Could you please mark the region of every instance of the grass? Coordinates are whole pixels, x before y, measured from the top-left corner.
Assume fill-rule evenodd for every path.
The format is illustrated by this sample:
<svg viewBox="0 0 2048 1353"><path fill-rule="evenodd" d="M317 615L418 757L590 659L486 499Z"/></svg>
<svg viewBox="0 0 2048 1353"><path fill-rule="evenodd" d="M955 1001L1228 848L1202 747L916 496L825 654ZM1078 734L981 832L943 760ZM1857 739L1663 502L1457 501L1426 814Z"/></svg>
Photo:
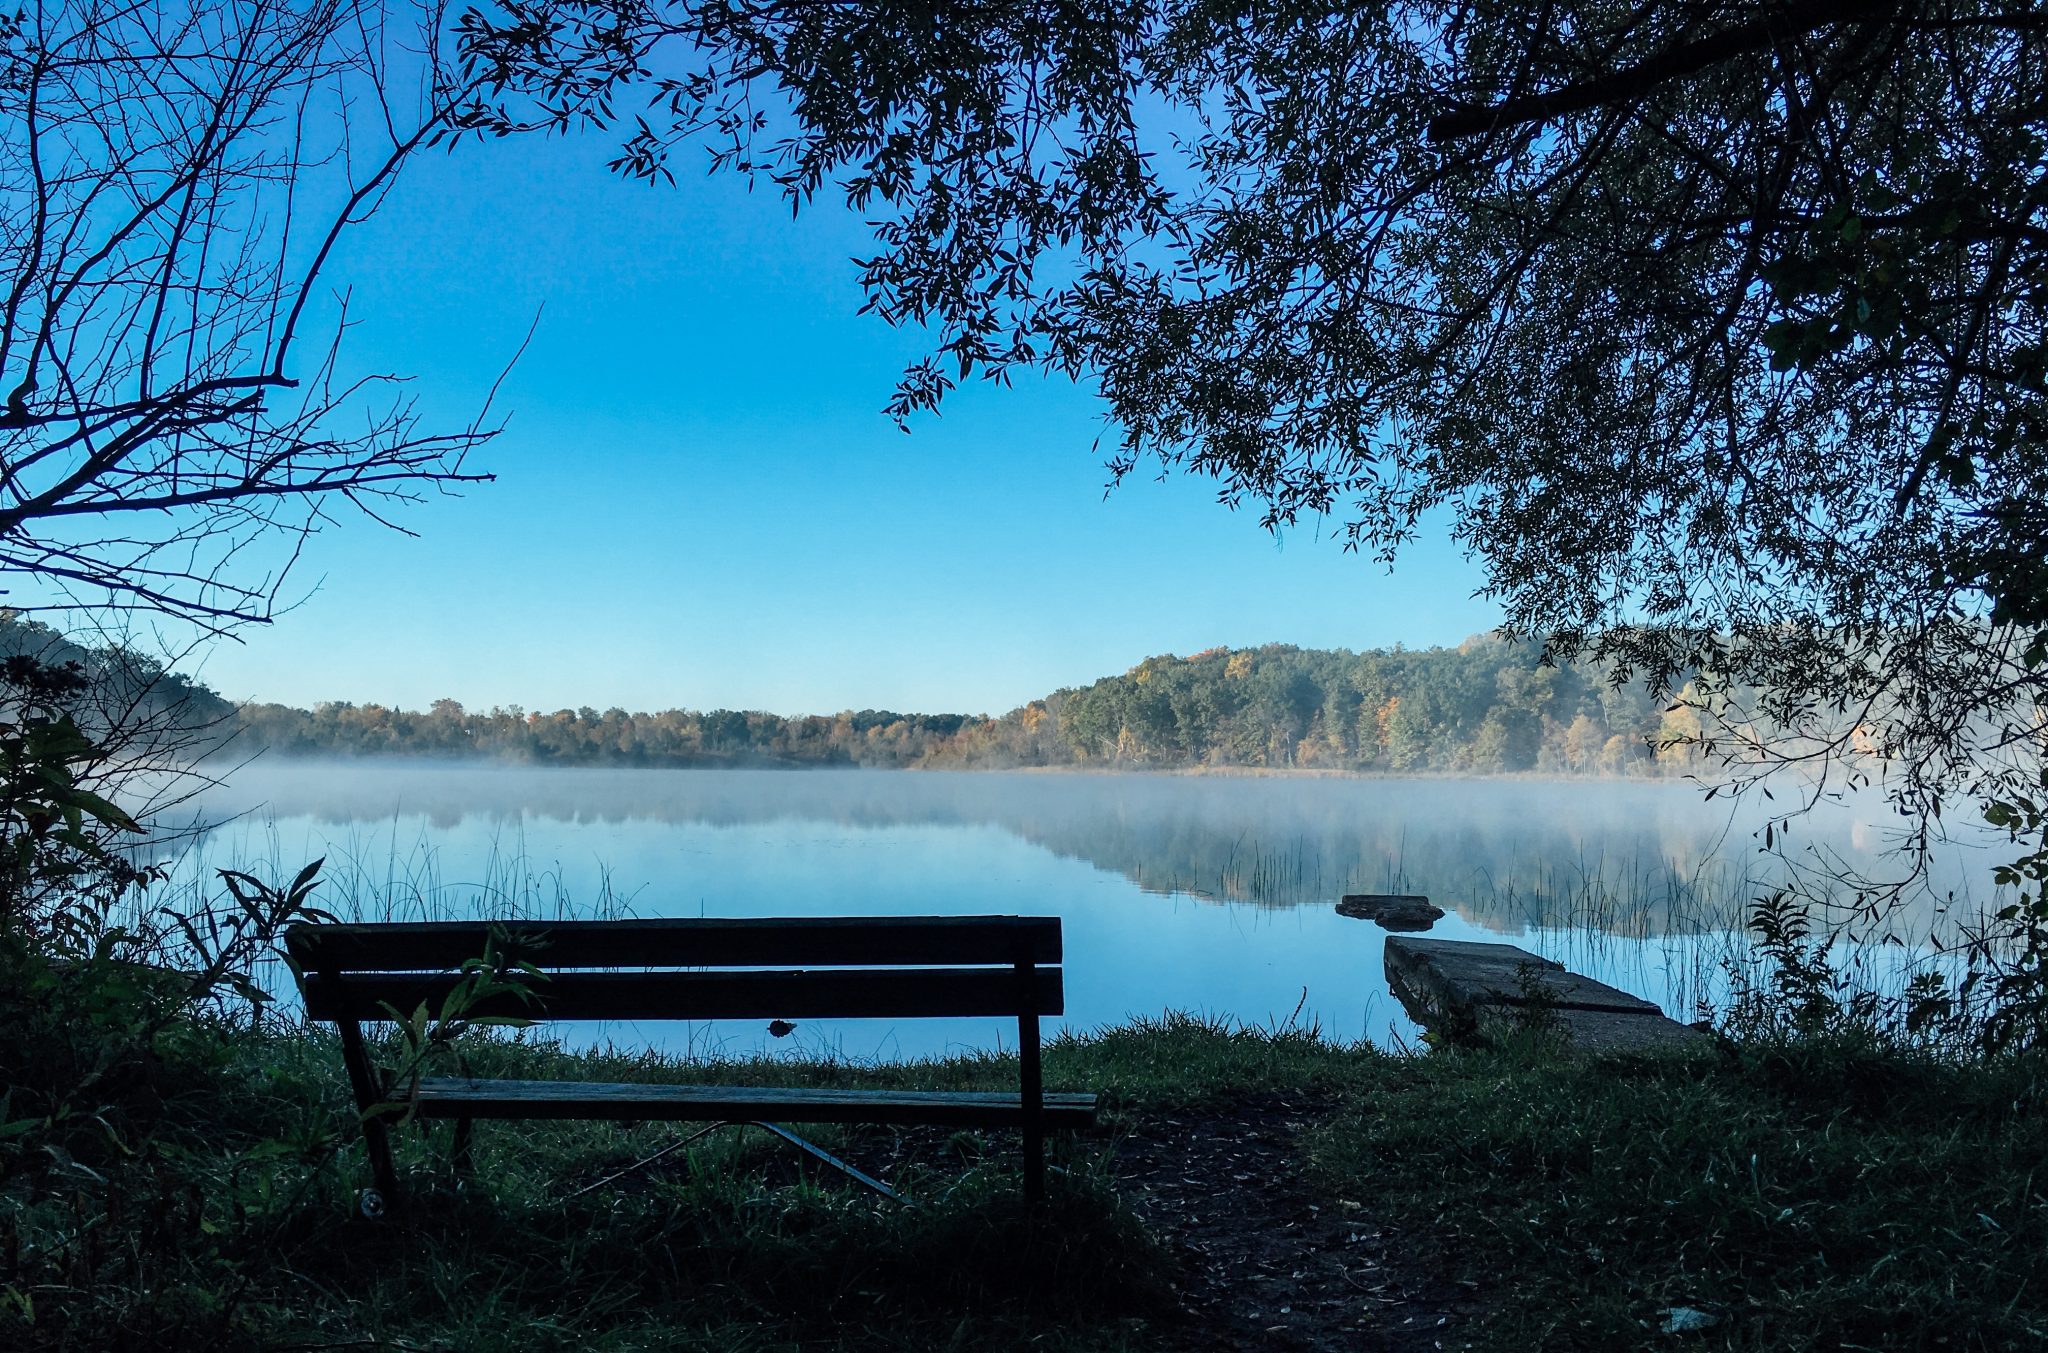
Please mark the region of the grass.
<svg viewBox="0 0 2048 1353"><path fill-rule="evenodd" d="M403 1218L366 1223L350 1210L363 1170L332 1040L317 1033L202 1027L170 1043L119 1110L125 1154L82 1126L56 1151L0 1155L0 1346L12 1349L403 1350L1137 1349L1192 1346L1173 1291L1183 1263L1167 1236L1148 1232L1116 1174L1119 1145L1193 1109L1214 1114L1282 1094L1308 1118L1287 1167L1396 1235L1413 1280L1476 1286L1477 1309L1452 1339L1499 1350L1679 1346L1656 1330L1664 1309L1698 1307L1718 1323L1683 1340L1686 1348L2030 1348L2048 1338L2048 1139L2039 1066L1958 1066L1855 1040L1755 1044L1675 1057L1573 1060L1537 1043L1399 1058L1298 1032L1231 1029L1178 1017L1057 1042L1047 1050L1048 1084L1103 1094L1104 1130L1057 1152L1048 1222L1034 1227L1020 1209L1012 1144L965 1134L820 1133L829 1143L881 1168L917 1202L901 1209L796 1169L788 1152L733 1134L603 1191L570 1195L670 1139L671 1129L590 1124L481 1124L473 1174L460 1179L446 1162L446 1126L400 1134L414 1202ZM977 1087L1014 1083L1008 1060L985 1056L906 1066L677 1061L653 1055L573 1053L533 1040L476 1042L463 1055L479 1074Z"/></svg>
<svg viewBox="0 0 2048 1353"><path fill-rule="evenodd" d="M1372 1192L1386 1220L1420 1238L1460 1275L1483 1280L1490 1299L1482 1343L1493 1348L1604 1349L1647 1343L1675 1307L1701 1310L1716 1321L1687 1346L1735 1349L2021 1349L2048 1341L2048 1137L2041 1066L1961 1067L1853 1037L1726 1047L1700 1055L1560 1060L1539 1043L1479 1053L1443 1053L1381 1067L1377 1093L1355 1097L1320 1127L1308 1151L1318 1171Z"/></svg>

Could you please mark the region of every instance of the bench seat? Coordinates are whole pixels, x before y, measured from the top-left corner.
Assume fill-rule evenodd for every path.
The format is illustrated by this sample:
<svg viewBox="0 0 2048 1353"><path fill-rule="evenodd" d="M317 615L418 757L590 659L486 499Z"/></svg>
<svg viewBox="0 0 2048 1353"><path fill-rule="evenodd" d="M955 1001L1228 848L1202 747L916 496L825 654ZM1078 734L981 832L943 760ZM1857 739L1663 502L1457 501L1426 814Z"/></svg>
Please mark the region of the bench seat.
<svg viewBox="0 0 2048 1353"><path fill-rule="evenodd" d="M1023 1121L1022 1095L1015 1093L572 1082L428 1077L420 1082L416 1113L423 1117L497 1119L609 1119L619 1121L687 1121L766 1120L815 1123L862 1122L963 1127L1019 1127ZM1047 1129L1084 1129L1095 1122L1097 1096L1091 1093L1044 1093L1042 1122Z"/></svg>

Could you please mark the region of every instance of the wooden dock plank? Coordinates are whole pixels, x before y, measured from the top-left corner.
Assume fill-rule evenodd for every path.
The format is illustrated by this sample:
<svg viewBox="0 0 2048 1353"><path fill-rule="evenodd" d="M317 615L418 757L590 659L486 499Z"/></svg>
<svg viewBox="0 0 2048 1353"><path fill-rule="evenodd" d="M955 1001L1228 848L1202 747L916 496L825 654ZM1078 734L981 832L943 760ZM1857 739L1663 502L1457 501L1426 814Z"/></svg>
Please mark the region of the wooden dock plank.
<svg viewBox="0 0 2048 1353"><path fill-rule="evenodd" d="M1511 1020L1532 1009L1544 1009L1575 1047L1604 1051L1677 1043L1697 1038L1700 1032L1668 1018L1656 1004L1567 969L1563 965L1512 945L1392 936L1386 941L1384 963L1389 987L1415 1020L1431 1032L1455 1039L1473 1038L1488 1021Z"/></svg>

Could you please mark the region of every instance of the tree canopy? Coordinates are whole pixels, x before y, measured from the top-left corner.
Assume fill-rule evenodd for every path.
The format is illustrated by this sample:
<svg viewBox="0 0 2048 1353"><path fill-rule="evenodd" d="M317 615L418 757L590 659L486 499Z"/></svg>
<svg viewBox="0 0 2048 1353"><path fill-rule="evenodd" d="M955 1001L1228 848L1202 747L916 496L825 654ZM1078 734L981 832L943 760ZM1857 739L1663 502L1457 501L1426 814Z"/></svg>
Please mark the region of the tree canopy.
<svg viewBox="0 0 2048 1353"><path fill-rule="evenodd" d="M958 380L1041 366L1099 384L1117 429L1116 475L1153 462L1206 475L1271 526L1336 511L1359 549L1385 557L1444 515L1480 561L1512 631L1675 687L1693 675L1716 751L1763 766L1874 745L1913 808L2032 758L2048 597L2043 312L2048 301L2047 18L2023 0L1430 0L1334 5L1305 0L901 1L567 0L475 8L462 19L464 52L484 93L462 116L476 132L595 123L621 131L616 169L655 180L703 164L772 180L799 206L829 192L875 221L876 252L857 265L868 308L933 337L889 406L901 418L936 405Z"/></svg>

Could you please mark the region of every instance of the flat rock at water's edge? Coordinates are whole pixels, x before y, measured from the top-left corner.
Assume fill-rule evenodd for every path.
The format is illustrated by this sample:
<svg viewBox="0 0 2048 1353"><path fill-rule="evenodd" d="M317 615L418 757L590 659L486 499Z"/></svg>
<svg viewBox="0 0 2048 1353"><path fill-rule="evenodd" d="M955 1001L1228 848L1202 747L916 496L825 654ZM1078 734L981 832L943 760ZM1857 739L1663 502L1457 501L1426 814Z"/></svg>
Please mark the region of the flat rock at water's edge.
<svg viewBox="0 0 2048 1353"><path fill-rule="evenodd" d="M1442 909L1432 904L1425 895L1350 894L1343 896L1336 906L1338 914L1351 918L1374 921L1384 929L1401 931L1426 930L1445 914Z"/></svg>
<svg viewBox="0 0 2048 1353"><path fill-rule="evenodd" d="M1530 1017L1530 1012L1544 1010L1574 1046L1601 1052L1671 1044L1701 1037L1700 1032L1666 1017L1657 1005L1565 969L1562 965L1511 945L1395 937L1387 939L1384 962L1389 987L1416 1021L1431 1031L1454 1039L1474 1037L1484 1021Z"/></svg>

